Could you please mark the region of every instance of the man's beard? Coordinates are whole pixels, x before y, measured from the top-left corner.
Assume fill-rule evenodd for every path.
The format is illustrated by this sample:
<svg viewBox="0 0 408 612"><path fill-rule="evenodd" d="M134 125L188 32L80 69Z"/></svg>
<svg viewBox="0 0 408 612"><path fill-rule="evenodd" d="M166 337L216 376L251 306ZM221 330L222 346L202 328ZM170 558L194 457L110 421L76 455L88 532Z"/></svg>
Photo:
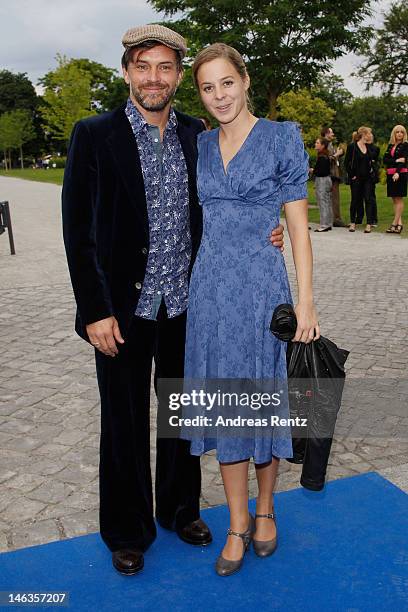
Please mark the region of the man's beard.
<svg viewBox="0 0 408 612"><path fill-rule="evenodd" d="M177 87L171 89L167 88L163 88L162 92L153 94L148 92L143 93L142 90L135 87L131 87L131 92L133 96L143 109L147 111L154 112L162 111L165 108L172 98L175 92ZM145 83L144 87L159 85L155 83Z"/></svg>

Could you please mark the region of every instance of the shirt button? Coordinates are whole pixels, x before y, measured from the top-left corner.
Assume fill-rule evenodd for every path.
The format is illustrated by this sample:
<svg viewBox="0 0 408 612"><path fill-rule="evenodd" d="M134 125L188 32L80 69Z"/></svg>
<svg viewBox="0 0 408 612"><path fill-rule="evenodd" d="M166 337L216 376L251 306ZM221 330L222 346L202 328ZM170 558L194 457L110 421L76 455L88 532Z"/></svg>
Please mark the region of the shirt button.
<svg viewBox="0 0 408 612"><path fill-rule="evenodd" d="M143 247L142 250L142 254L146 255L148 251L147 248Z"/></svg>
<svg viewBox="0 0 408 612"><path fill-rule="evenodd" d="M140 282L136 282L135 285L136 289L141 289L142 285Z"/></svg>
<svg viewBox="0 0 408 612"><path fill-rule="evenodd" d="M155 138L154 141L155 142L157 143L158 142L158 138Z"/></svg>

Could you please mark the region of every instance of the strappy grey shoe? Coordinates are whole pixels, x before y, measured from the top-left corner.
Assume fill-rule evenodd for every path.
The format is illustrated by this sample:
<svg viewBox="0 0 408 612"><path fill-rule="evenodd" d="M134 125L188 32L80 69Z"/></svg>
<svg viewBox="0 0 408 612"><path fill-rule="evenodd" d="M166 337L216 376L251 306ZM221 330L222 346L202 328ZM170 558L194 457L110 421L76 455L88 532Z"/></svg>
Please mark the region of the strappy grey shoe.
<svg viewBox="0 0 408 612"><path fill-rule="evenodd" d="M245 553L247 552L253 537L255 530L255 522L254 517L250 514L248 529L244 532L240 533L233 531L229 528L226 535L233 535L241 538L244 545L243 553L241 559L237 560L227 560L220 553L215 565L216 573L220 576L228 576L238 571L242 564Z"/></svg>
<svg viewBox="0 0 408 612"><path fill-rule="evenodd" d="M274 539L265 541L261 541L253 539L253 547L256 554L260 557L265 557L269 556L276 550L277 546L277 533ZM276 513L272 512L267 514L255 514L255 518L263 518L274 519L276 527Z"/></svg>

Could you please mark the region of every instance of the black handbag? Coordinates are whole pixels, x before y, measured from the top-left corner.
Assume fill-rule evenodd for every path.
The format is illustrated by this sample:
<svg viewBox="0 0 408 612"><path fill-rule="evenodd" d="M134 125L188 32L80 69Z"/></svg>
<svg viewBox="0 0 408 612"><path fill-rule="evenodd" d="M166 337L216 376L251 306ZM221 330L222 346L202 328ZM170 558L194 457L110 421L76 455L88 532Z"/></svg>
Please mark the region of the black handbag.
<svg viewBox="0 0 408 612"><path fill-rule="evenodd" d="M297 327L296 314L291 304L281 304L275 308L270 325L271 332L279 339L288 343L286 352L290 418L307 419L306 433L304 427L292 425L292 436L293 458L287 458L289 462L303 464L300 484L305 488L318 491L324 487L327 468L337 416L340 408L345 379L344 366L350 351L340 348L334 343L323 336L309 343L291 341L295 335Z"/></svg>

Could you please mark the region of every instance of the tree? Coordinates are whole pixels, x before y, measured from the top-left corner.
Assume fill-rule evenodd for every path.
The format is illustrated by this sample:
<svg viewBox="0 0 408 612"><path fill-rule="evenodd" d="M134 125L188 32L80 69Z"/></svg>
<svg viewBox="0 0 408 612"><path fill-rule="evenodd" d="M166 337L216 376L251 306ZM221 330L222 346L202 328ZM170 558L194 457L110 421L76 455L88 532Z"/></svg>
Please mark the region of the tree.
<svg viewBox="0 0 408 612"><path fill-rule="evenodd" d="M366 58L359 68L357 74L365 81L367 90L374 85L379 84L384 92L391 95L402 91L404 87L408 87L408 7L405 0L391 7L389 11L385 14L383 28L377 29L374 44L370 41L363 48L363 54Z"/></svg>
<svg viewBox="0 0 408 612"><path fill-rule="evenodd" d="M25 73L13 73L7 70L0 70L0 115L8 111L12 111L16 109L24 109L34 111L38 103L38 97L32 84Z"/></svg>
<svg viewBox="0 0 408 612"><path fill-rule="evenodd" d="M0 70L0 115L6 112L10 112L19 109L28 111L34 123L35 137L29 141L28 151L33 155L37 155L44 147L44 136L39 116L38 108L41 98L37 95L33 85L25 73L14 73L7 70Z"/></svg>
<svg viewBox="0 0 408 612"><path fill-rule="evenodd" d="M279 98L280 117L286 120L295 121L301 125L303 138L305 142L308 146L312 146L316 139L320 134L320 130L322 125L331 123L335 113L324 101L319 98L312 95L307 89L302 89L297 92L289 92L282 94Z"/></svg>
<svg viewBox="0 0 408 612"><path fill-rule="evenodd" d="M4 158L4 166L6 171L11 167L10 150L16 147L16 139L14 131L14 126L13 121L11 117L11 113L3 113L0 117L0 149L2 150Z"/></svg>
<svg viewBox="0 0 408 612"><path fill-rule="evenodd" d="M66 66L71 66L76 68L89 76L90 81L91 99L91 108L99 112L112 110L126 100L129 92L123 78L118 76L118 72L111 68L106 67L100 63L83 58L78 59L72 58L66 61ZM46 88L52 88L54 71L50 71L39 80L39 84Z"/></svg>
<svg viewBox="0 0 408 612"><path fill-rule="evenodd" d="M362 21L371 14L371 0L351 0L340 4L329 0L249 0L243 4L235 0L219 0L210 3L206 0L149 0L155 9L169 16L182 16L168 25L185 36L187 40L200 46L219 41L232 45L245 57L252 82L253 96L258 114L268 114L273 120L277 114L277 99L280 94L290 90L309 86L316 82L318 76L330 69L331 61L349 52L358 51L362 41L369 36L372 28L361 26Z"/></svg>
<svg viewBox="0 0 408 612"><path fill-rule="evenodd" d="M58 67L47 75L47 83L43 97L44 104L40 109L43 120L43 125L50 135L57 140L68 141L74 124L82 118L95 114L91 107L91 79L89 72L82 70L62 56L57 55Z"/></svg>
<svg viewBox="0 0 408 612"><path fill-rule="evenodd" d="M18 147L20 152L21 168L24 168L23 151L23 145L33 140L36 136L36 132L34 126L32 117L29 111L19 109L9 114L12 116L12 121L14 124L14 133L16 148Z"/></svg>
<svg viewBox="0 0 408 612"><path fill-rule="evenodd" d="M343 133L345 108L353 102L353 95L345 88L344 81L339 75L332 74L321 75L318 79L316 84L310 89L313 96L321 99L331 108L336 112L330 124L336 135L338 142L342 142L348 139L349 135L348 132Z"/></svg>
<svg viewBox="0 0 408 612"><path fill-rule="evenodd" d="M107 85L105 90L101 92L100 96L101 110L105 111L109 111L114 109L126 101L129 95L129 87L121 76L113 76L111 80Z"/></svg>
<svg viewBox="0 0 408 612"><path fill-rule="evenodd" d="M175 95L173 103L174 107L183 112L195 117L208 116L201 102L198 94L193 83L191 65L184 68L184 78Z"/></svg>
<svg viewBox="0 0 408 612"><path fill-rule="evenodd" d="M23 145L28 142L34 139L36 135L31 114L29 111L20 109L13 111L4 113L0 118L0 148L4 151L5 168L7 171L7 151L10 157L10 150L15 149L19 149L21 162L21 167L24 168L23 155ZM11 163L9 160L9 165L11 168Z"/></svg>
<svg viewBox="0 0 408 612"><path fill-rule="evenodd" d="M375 136L376 140L383 143L388 142L392 128L398 124L408 125L408 96L371 96L356 98L349 104L345 106L342 113L337 116L337 121L339 125L339 131L342 135L342 140L351 141L352 132L356 130L361 126L366 126L371 127Z"/></svg>
<svg viewBox="0 0 408 612"><path fill-rule="evenodd" d="M320 75L317 80L315 85L311 89L313 95L325 101L327 105L336 111L337 114L346 104L350 104L353 100L353 96L350 91L346 89L343 78L334 74L328 74L326 75Z"/></svg>
<svg viewBox="0 0 408 612"><path fill-rule="evenodd" d="M211 123L211 118L202 104L198 93L193 82L192 73L192 59L188 57L184 67L184 74L183 79L174 97L173 105L182 112L183 112L196 117L206 117ZM196 55L200 49L192 44L191 43L189 51L191 55Z"/></svg>

